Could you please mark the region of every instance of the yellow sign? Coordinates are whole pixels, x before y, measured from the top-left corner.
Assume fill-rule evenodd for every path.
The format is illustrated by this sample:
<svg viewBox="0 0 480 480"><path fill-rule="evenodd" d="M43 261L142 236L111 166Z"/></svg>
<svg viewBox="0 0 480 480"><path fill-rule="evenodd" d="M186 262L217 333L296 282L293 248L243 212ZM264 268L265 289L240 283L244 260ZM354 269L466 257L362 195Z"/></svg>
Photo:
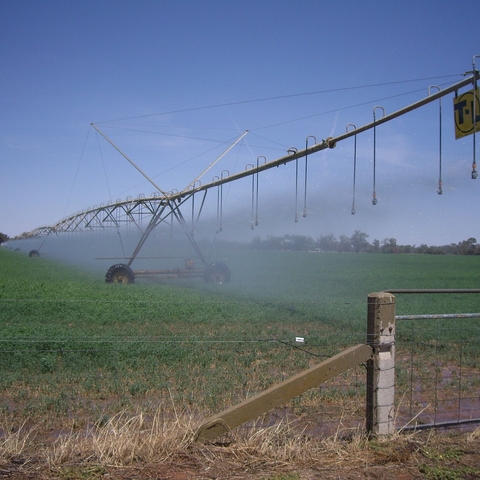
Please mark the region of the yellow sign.
<svg viewBox="0 0 480 480"><path fill-rule="evenodd" d="M456 139L462 138L473 133L474 131L474 124L476 132L480 131L480 88L478 86L475 97L473 89L453 98L454 99L455 136Z"/></svg>

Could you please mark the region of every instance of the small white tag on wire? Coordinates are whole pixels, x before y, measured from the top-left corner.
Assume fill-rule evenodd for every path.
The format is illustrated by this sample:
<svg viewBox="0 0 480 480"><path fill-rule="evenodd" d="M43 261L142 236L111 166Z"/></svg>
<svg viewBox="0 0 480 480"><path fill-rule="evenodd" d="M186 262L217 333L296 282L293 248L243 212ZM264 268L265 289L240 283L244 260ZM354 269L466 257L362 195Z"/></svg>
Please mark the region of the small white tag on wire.
<svg viewBox="0 0 480 480"><path fill-rule="evenodd" d="M304 343L305 341L304 337L296 337L295 340L298 343Z"/></svg>

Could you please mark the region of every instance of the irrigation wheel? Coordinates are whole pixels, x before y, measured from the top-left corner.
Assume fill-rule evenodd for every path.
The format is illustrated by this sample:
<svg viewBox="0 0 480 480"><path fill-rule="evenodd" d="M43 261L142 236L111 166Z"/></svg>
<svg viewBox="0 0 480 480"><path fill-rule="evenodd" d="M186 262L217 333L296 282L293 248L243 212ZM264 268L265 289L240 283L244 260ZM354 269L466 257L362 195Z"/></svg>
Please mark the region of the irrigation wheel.
<svg viewBox="0 0 480 480"><path fill-rule="evenodd" d="M221 284L230 282L231 274L229 267L225 264L221 262L215 262L208 266L205 271L204 275L204 279L206 283L216 283Z"/></svg>
<svg viewBox="0 0 480 480"><path fill-rule="evenodd" d="M111 266L108 270L106 274L105 279L107 283L121 283L123 284L134 283L134 274L131 268L125 264L118 264Z"/></svg>
<svg viewBox="0 0 480 480"><path fill-rule="evenodd" d="M40 255L40 253L36 250L31 250L29 253L29 257L39 257Z"/></svg>

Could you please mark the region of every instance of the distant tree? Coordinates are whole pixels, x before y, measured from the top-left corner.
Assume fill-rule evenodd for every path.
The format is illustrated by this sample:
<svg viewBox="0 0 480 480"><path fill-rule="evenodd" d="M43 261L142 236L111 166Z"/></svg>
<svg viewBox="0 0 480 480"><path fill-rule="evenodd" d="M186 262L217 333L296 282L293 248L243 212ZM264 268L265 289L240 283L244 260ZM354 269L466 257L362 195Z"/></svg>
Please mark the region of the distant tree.
<svg viewBox="0 0 480 480"><path fill-rule="evenodd" d="M371 251L374 253L378 253L380 250L380 241L378 239L374 239L373 243L372 241Z"/></svg>
<svg viewBox="0 0 480 480"><path fill-rule="evenodd" d="M397 246L397 253L412 253L414 250L415 252L415 247L410 245L399 245L401 246Z"/></svg>
<svg viewBox="0 0 480 480"><path fill-rule="evenodd" d="M0 244L4 243L2 242L7 242L9 240L9 236L7 234L1 233L0 234Z"/></svg>
<svg viewBox="0 0 480 480"><path fill-rule="evenodd" d="M257 250L311 251L317 248L324 252L336 252L403 253L412 253L436 255L442 254L473 255L480 255L480 244L477 244L477 238L471 237L458 243L452 243L448 245L438 246L430 246L424 243L418 246L412 245L398 245L396 238L386 238L381 242L377 239L373 240L372 245L367 242L368 235L366 233L356 230L352 236L340 235L339 240L332 234L320 236L316 241L309 237L301 235L285 235L281 237L267 236L266 240L262 240L260 236L255 236L247 247ZM0 243L10 239L7 235L0 233Z"/></svg>
<svg viewBox="0 0 480 480"><path fill-rule="evenodd" d="M350 238L345 235L340 235L339 239L338 250L341 252L351 252L352 250L352 246Z"/></svg>
<svg viewBox="0 0 480 480"><path fill-rule="evenodd" d="M458 252L458 248L456 244L452 243L451 244L443 246L442 248L443 248L445 254L455 254Z"/></svg>
<svg viewBox="0 0 480 480"><path fill-rule="evenodd" d="M337 251L338 242L333 234L328 234L330 235L322 236L320 237L317 242L320 249L322 251L326 252Z"/></svg>
<svg viewBox="0 0 480 480"><path fill-rule="evenodd" d="M382 252L385 253L397 253L397 240L394 238L387 238L382 241Z"/></svg>
<svg viewBox="0 0 480 480"><path fill-rule="evenodd" d="M477 242L476 238L472 237L471 237L467 240L468 246L468 254L472 255L477 254Z"/></svg>
<svg viewBox="0 0 480 480"><path fill-rule="evenodd" d="M475 237L471 237L468 239L463 241L458 244L459 249L459 253L463 255L472 255L477 253L477 244L476 246L477 241Z"/></svg>
<svg viewBox="0 0 480 480"><path fill-rule="evenodd" d="M282 237L267 236L267 238L265 242L266 249L271 250L283 250L284 248L284 241Z"/></svg>
<svg viewBox="0 0 480 480"><path fill-rule="evenodd" d="M286 235L284 238L284 244L286 249L294 251L310 251L314 250L315 246L314 240L310 237L298 235Z"/></svg>
<svg viewBox="0 0 480 480"><path fill-rule="evenodd" d="M427 252L428 248L429 248L427 244L422 243L418 248L417 246L417 253L422 254L428 253Z"/></svg>
<svg viewBox="0 0 480 480"><path fill-rule="evenodd" d="M350 242L353 248L356 253L368 251L369 244L367 240L366 239L370 236L356 229L350 240Z"/></svg>

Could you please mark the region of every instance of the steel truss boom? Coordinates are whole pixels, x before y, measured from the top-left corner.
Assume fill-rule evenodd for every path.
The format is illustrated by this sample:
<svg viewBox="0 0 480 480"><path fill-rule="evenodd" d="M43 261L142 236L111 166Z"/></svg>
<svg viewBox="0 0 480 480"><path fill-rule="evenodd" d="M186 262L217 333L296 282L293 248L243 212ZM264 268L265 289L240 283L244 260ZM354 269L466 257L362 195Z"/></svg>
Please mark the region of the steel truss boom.
<svg viewBox="0 0 480 480"><path fill-rule="evenodd" d="M53 233L101 229L109 227L119 227L122 223L133 222L141 229L141 219L146 216L152 216L149 224L143 234L147 236L152 229L167 218L172 216L176 218L189 237L185 221L180 211L180 206L195 194L202 191L206 193L209 189L223 185L296 160L326 149L335 147L338 142L342 141L399 117L454 92L465 86L476 83L480 76L479 72L474 69L469 76L454 84L401 109L377 119L369 123L335 137L329 137L305 149L292 152L285 156L252 167L246 170L223 177L214 177L213 181L202 185L197 178L187 189L177 192L166 192L161 189L103 133L93 124L91 125L161 193L155 193L148 197L141 195L134 199L118 200L114 203L97 207L90 208L69 216L53 225L38 228L24 236L28 237L45 235ZM247 132L245 132L236 142L240 141ZM209 167L200 176L210 169Z"/></svg>

